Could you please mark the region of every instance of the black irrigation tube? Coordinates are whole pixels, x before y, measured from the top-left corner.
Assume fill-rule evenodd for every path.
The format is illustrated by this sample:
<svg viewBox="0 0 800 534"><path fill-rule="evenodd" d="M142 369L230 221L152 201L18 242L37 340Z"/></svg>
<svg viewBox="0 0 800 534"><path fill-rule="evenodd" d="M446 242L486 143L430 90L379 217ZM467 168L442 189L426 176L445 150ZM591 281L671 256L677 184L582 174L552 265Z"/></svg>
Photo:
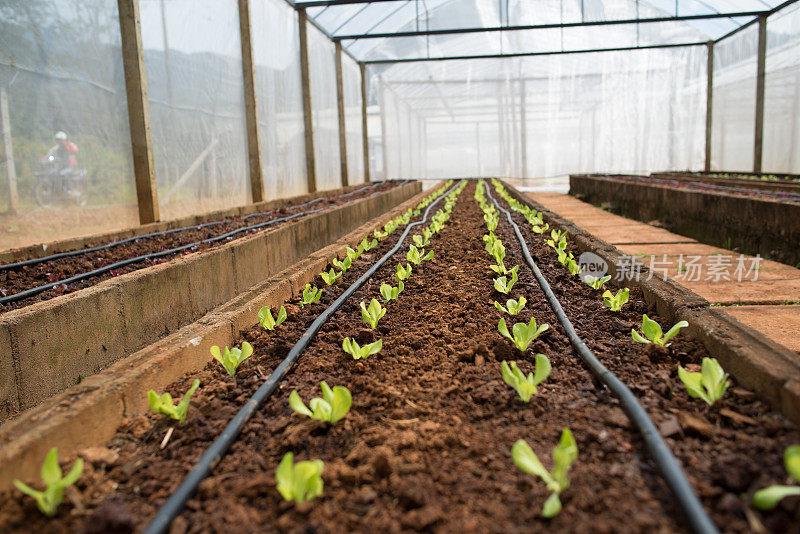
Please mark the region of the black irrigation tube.
<svg viewBox="0 0 800 534"><path fill-rule="evenodd" d="M78 282L97 276L117 268L123 267L131 264L172 255L203 244L216 242L225 240L234 235L252 230L257 230L278 223L324 211L330 208L318 208L271 220L261 223L236 229L221 235L169 249L122 260L99 268L64 279L35 287L18 293L0 298L0 305L18 301L36 295L60 285ZM305 205L315 202L320 199L316 199ZM88 249L80 252L84 253L89 251Z"/></svg>
<svg viewBox="0 0 800 534"><path fill-rule="evenodd" d="M144 234L102 244L94 247L58 253L38 258L34 258L13 263L0 265L0 271L13 269L63 258L81 255L111 248L137 240L163 236L184 231L195 230L218 225L231 221L231 219L225 219L171 229L163 231ZM326 199L339 199L347 197L367 189L376 187L386 182L378 182L341 195L330 197L320 197L304 203L285 208L291 210L298 209ZM268 215L277 211L277 209L254 213L241 217L241 221L256 217ZM403 185L407 180L397 185Z"/></svg>
<svg viewBox="0 0 800 534"><path fill-rule="evenodd" d="M521 246L524 258L533 272L551 307L556 314L572 345L582 360L590 369L611 391L619 400L632 422L638 427L666 482L678 501L694 531L701 534L717 534L718 530L704 508L676 459L660 435L656 427L630 389L601 363L578 335L548 283L530 254L525 240L518 226L513 220L509 211L500 206L491 193L488 183L486 189L487 194L497 208L506 214L508 221L512 226L517 239Z"/></svg>
<svg viewBox="0 0 800 534"><path fill-rule="evenodd" d="M387 261L399 251L412 228L425 223L432 208L460 185L461 181L441 195L428 206L421 220L407 225L405 230L394 247L385 254L326 309L319 315L291 349L286 357L234 417L230 421L219 436L204 453L175 492L165 502L148 525L143 534L159 534L165 532L173 521L183 509L188 501L195 493L199 485L211 472L228 450L257 409L267 400L322 326L342 305L358 289Z"/></svg>

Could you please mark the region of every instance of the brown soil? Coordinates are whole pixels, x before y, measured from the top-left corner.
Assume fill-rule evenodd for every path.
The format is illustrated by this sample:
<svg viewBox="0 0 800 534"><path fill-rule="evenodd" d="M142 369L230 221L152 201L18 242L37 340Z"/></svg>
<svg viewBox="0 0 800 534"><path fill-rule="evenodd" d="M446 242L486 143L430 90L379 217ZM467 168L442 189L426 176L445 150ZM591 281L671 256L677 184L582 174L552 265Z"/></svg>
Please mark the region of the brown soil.
<svg viewBox="0 0 800 534"><path fill-rule="evenodd" d="M161 236L145 237L111 248L22 267L0 271L0 296L9 296L42 285L62 280L112 264L126 259L179 247L218 236L237 229L262 223L304 211L330 208L386 191L397 186L401 182L393 181L360 190L354 194L333 195L307 205L301 202L245 219L238 216L221 219L219 224L198 229L194 227ZM262 231L272 230L289 221L285 221L259 230L248 230L223 241L203 244L165 257L150 259L121 267L83 281L60 285L32 297L0 305L0 313L89 287L107 279L150 266L170 261L174 257L209 249L224 243Z"/></svg>
<svg viewBox="0 0 800 534"><path fill-rule="evenodd" d="M500 378L499 361L515 359L525 371L531 370L533 350L521 355L495 329L501 315L494 307L493 276L481 237L486 230L470 185L462 194L444 231L433 239L434 259L414 271L398 301L390 302L376 334L362 323L357 303L377 296L379 283L390 280L397 262L390 261L328 321L272 398L253 417L238 440L172 526L172 532L377 532L424 531L447 532L682 532L689 529L641 441L614 398L582 367L522 257L506 222L498 230L508 250L507 265L520 264L521 278L512 296L525 295L529 303L516 320L535 318L551 327L532 347L552 359L553 372L529 404L522 404ZM800 431L746 391L735 389L711 409L687 396L676 375L676 363L697 364L707 353L697 341L679 335L668 352L658 352L632 342L629 331L648 308L636 292L621 315L604 309L599 294L566 274L538 236L530 235L528 244L579 332L602 361L629 385L664 431L678 429L668 440L721 531L750 531L741 494L785 479L781 456L786 445L800 441ZM143 527L269 371L277 365L317 314L396 240L397 232L324 294L322 302L302 309L288 305L289 319L272 334L256 327L243 334L256 348L234 384L215 364L170 386L169 392L180 397L195 376L202 381L186 423L178 427L164 450L158 447L171 423L148 413L124 423L105 451L87 451L85 472L52 521L44 521L30 500L11 490L0 493L0 532L122 532ZM571 487L562 494L564 511L552 521L541 519L540 511L547 494L544 483L515 469L509 453L513 442L523 437L550 467L550 453L564 427L573 429L580 453L570 473ZM294 451L297 460L323 459L324 495L302 506L283 502L275 488L274 471L286 451ZM350 388L354 406L345 419L331 428L291 413L287 395L296 388L305 400L319 395L319 381ZM772 532L798 532L800 508L796 499L785 501L774 513L752 515ZM384 350L364 361L353 361L339 346L346 335L368 343L377 336L383 338Z"/></svg>

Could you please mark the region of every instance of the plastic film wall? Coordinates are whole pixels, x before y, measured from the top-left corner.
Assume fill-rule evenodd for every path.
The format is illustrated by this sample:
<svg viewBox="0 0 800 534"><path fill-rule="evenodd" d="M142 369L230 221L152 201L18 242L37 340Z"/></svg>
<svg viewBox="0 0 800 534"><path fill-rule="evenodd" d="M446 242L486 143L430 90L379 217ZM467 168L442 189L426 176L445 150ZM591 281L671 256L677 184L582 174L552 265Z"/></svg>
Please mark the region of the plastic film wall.
<svg viewBox="0 0 800 534"><path fill-rule="evenodd" d="M308 32L309 63L313 126L314 146L317 186L319 190L333 189L341 186L341 170L336 79L335 48L332 42L317 29L309 25Z"/></svg>
<svg viewBox="0 0 800 534"><path fill-rule="evenodd" d="M348 56L342 55L343 92L345 111L345 122L347 161L349 184L363 183L365 179L363 152L362 117L361 74L358 64Z"/></svg>
<svg viewBox="0 0 800 534"><path fill-rule="evenodd" d="M0 2L0 217L0 250L80 234L105 231L138 223L117 9L115 0L87 0L80 2ZM67 140L77 152L70 161L58 147L53 135L61 130L68 135ZM7 212L12 205L11 188L17 189L17 213ZM61 170L66 172L64 181L59 178ZM46 157L53 148L54 160Z"/></svg>

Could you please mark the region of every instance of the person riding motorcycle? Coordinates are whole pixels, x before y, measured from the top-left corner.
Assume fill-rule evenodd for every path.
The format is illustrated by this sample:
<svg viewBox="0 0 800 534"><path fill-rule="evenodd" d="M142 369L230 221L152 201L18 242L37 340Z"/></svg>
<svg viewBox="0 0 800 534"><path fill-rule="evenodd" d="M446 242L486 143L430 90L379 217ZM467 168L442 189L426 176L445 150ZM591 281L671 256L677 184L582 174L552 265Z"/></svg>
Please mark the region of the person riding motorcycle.
<svg viewBox="0 0 800 534"><path fill-rule="evenodd" d="M57 165L61 173L65 173L65 171L71 172L77 169L77 162L76 155L78 151L77 144L68 141L66 132L60 131L54 135L56 143L48 152L43 159L52 159Z"/></svg>

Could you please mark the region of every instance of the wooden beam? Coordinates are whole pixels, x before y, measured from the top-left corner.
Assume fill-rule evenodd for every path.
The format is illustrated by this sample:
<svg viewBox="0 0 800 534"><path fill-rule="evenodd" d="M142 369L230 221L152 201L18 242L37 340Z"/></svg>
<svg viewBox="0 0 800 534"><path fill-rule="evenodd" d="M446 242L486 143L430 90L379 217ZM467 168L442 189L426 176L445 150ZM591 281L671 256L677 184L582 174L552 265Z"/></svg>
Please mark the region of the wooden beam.
<svg viewBox="0 0 800 534"><path fill-rule="evenodd" d="M767 31L767 16L760 16L758 22L758 42L757 65L755 113L754 159L753 168L753 172L758 173L762 172L763 144L764 104L765 80L765 63Z"/></svg>
<svg viewBox="0 0 800 534"><path fill-rule="evenodd" d="M349 184L347 153L346 120L345 113L343 79L342 54L342 45L338 40L335 44L335 59L336 77L337 101L339 132L340 160L342 186L346 188Z"/></svg>
<svg viewBox="0 0 800 534"><path fill-rule="evenodd" d="M139 212L139 219L141 224L151 223L159 220L159 210L150 125L150 120L145 67L142 50L142 42L138 0L118 0L118 7L129 122L135 180Z"/></svg>
<svg viewBox="0 0 800 534"><path fill-rule="evenodd" d="M367 106L368 108L367 96L366 67L364 63L359 63L361 82L361 100L362 104L361 108L362 122L363 163L364 167L364 182L371 182L370 173L369 144Z"/></svg>
<svg viewBox="0 0 800 534"><path fill-rule="evenodd" d="M302 93L304 120L306 161L308 192L317 192L317 186L314 144L312 106L310 86L309 58L307 28L307 18L306 9L297 9L299 24L300 56Z"/></svg>
<svg viewBox="0 0 800 534"><path fill-rule="evenodd" d="M254 203L265 201L261 157L261 147L259 130L257 96L255 82L255 66L253 58L252 35L252 27L250 16L249 0L238 0L243 78L245 112L248 152L248 166L251 188L251 198Z"/></svg>
<svg viewBox="0 0 800 534"><path fill-rule="evenodd" d="M6 89L0 86L0 128L2 131L2 150L5 161L7 188L9 197L8 204L8 213L12 214L16 214L18 210L18 197L17 182L13 151L13 145L11 133L10 119Z"/></svg>
<svg viewBox="0 0 800 534"><path fill-rule="evenodd" d="M382 77L379 80L379 98L381 133L382 155L383 177L384 181L388 179L387 128L386 119L386 108L387 106L385 84Z"/></svg>
<svg viewBox="0 0 800 534"><path fill-rule="evenodd" d="M714 41L709 41L707 45L707 87L705 137L705 159L704 168L705 172L711 172L712 148L712 130L713 108L713 80L714 58Z"/></svg>

